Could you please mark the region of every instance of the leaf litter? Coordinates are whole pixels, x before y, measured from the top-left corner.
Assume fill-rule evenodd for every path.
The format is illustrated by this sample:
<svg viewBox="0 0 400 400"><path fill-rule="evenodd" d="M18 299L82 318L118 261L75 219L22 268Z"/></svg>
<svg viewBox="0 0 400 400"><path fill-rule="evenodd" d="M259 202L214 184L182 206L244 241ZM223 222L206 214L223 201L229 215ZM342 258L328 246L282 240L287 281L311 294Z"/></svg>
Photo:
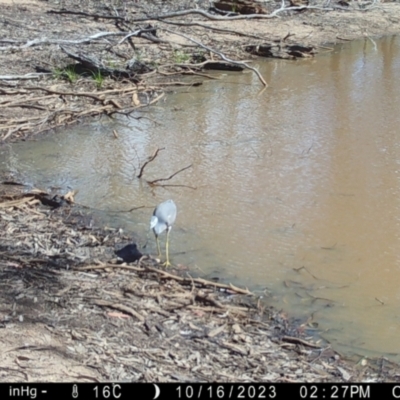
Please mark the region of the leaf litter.
<svg viewBox="0 0 400 400"><path fill-rule="evenodd" d="M0 381L51 381L210 382L293 382L398 380L397 366L384 359L354 365L332 350L328 344L321 345L311 338L304 336L304 330L293 325L283 314L265 306L248 290L192 277L187 270L162 269L152 257L144 257L132 264L120 263L114 254L115 248L128 244L131 238L118 229L96 227L89 213L83 214L73 203L73 191L59 199L69 198L58 206L49 206L44 192L25 192L22 185L1 184L0 189L0 349L2 356Z"/></svg>

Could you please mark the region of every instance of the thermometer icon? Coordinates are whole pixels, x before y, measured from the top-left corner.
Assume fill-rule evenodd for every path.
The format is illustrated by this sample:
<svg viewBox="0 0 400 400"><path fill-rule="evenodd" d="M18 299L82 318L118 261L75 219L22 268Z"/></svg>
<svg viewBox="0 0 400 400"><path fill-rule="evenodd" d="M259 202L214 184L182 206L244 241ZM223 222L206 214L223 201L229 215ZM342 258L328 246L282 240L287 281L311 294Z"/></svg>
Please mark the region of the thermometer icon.
<svg viewBox="0 0 400 400"><path fill-rule="evenodd" d="M75 400L78 396L78 388L76 384L74 384L73 387L72 394L72 396Z"/></svg>

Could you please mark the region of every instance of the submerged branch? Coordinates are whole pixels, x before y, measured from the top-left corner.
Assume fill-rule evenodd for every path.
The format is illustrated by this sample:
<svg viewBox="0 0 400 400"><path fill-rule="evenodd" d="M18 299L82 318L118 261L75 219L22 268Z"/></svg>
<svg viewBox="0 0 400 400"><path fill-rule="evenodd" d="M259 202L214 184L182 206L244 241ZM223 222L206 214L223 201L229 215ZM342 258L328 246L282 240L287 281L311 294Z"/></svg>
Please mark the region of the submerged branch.
<svg viewBox="0 0 400 400"><path fill-rule="evenodd" d="M167 181L171 179L175 176L181 172L188 169L192 167L192 164L189 165L179 170L171 175L167 178L162 178L151 181L149 181L147 182L151 185L154 185L155 183L163 181Z"/></svg>
<svg viewBox="0 0 400 400"><path fill-rule="evenodd" d="M145 167L156 158L159 152L165 149L166 148L157 148L144 164L142 166L140 169L139 173L137 176L137 178L141 178L144 172Z"/></svg>

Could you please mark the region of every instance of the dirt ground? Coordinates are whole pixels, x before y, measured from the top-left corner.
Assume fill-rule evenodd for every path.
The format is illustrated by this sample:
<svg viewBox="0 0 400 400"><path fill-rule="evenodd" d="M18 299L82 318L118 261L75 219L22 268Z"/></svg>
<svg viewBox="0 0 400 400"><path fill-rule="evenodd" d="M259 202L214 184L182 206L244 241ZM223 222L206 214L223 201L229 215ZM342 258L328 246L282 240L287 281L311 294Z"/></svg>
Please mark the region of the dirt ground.
<svg viewBox="0 0 400 400"><path fill-rule="evenodd" d="M0 381L107 381L186 382L190 381L251 382L379 381L398 380L398 367L384 360L360 360L356 366L333 351L327 343L317 343L308 333L311 328L306 321L301 325L292 323L284 313L273 310L247 290L193 276L184 266L163 269L154 258L127 264L117 260L114 251L130 242L131 237L120 230L98 228L91 216L60 200L60 207L44 206L44 202L55 199L40 192L27 191L3 177L0 192L0 350L1 354Z"/></svg>
<svg viewBox="0 0 400 400"><path fill-rule="evenodd" d="M374 360L360 359L355 363L334 352L327 343L315 342L308 322L294 324L284 313L274 310L246 290L196 277L182 266L165 270L152 258L126 264L116 258L114 250L130 243L131 236L122 231L103 228L91 217L65 199L27 190L15 176L1 176L0 181L0 381L140 381L153 382L176 381L201 381L240 382L399 381L400 368L384 359ZM337 42L400 33L400 3L351 2L343 4L310 2L306 8L272 14L282 2L263 2L263 14L233 14L231 19L211 9L206 1L24 1L0 0L0 138L2 147L10 141L28 140L38 133L103 114L137 116L140 109L158 101L172 87L183 84L179 79L183 74L192 76L191 84L199 84L208 78L206 68L251 67L257 53L286 58L309 57Z"/></svg>
<svg viewBox="0 0 400 400"><path fill-rule="evenodd" d="M186 85L200 85L206 79L211 79L206 72L207 68L248 69L253 67L257 55L286 58L311 57L320 50L326 51L332 44L364 37L373 40L375 36L398 33L400 29L400 5L396 3L351 2L347 7L332 2L325 8L326 1L316 0L307 7L316 7L271 15L280 7L281 2L264 2L263 14L225 16L209 10L208 1L96 1L56 0L42 1L0 1L2 12L0 18L0 139L4 142L24 139L49 129L73 123L98 115L128 115L134 118L142 108L158 101L166 92L183 83L178 78L184 74L193 77ZM264 78L260 76L260 88ZM250 60L245 65L241 60Z"/></svg>

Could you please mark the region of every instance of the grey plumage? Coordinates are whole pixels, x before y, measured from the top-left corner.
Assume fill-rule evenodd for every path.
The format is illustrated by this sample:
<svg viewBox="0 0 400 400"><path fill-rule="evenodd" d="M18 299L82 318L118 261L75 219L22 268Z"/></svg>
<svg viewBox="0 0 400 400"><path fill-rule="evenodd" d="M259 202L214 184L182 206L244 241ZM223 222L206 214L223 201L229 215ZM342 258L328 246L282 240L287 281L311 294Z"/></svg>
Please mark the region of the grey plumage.
<svg viewBox="0 0 400 400"><path fill-rule="evenodd" d="M158 237L162 232L166 231L167 236L166 243L166 260L165 265L167 266L171 265L169 261L169 254L168 250L169 242L169 233L176 219L177 211L176 205L173 200L168 200L159 204L155 209L151 218L150 227L154 233L156 238L158 251L158 255L161 256L161 253L159 244Z"/></svg>

